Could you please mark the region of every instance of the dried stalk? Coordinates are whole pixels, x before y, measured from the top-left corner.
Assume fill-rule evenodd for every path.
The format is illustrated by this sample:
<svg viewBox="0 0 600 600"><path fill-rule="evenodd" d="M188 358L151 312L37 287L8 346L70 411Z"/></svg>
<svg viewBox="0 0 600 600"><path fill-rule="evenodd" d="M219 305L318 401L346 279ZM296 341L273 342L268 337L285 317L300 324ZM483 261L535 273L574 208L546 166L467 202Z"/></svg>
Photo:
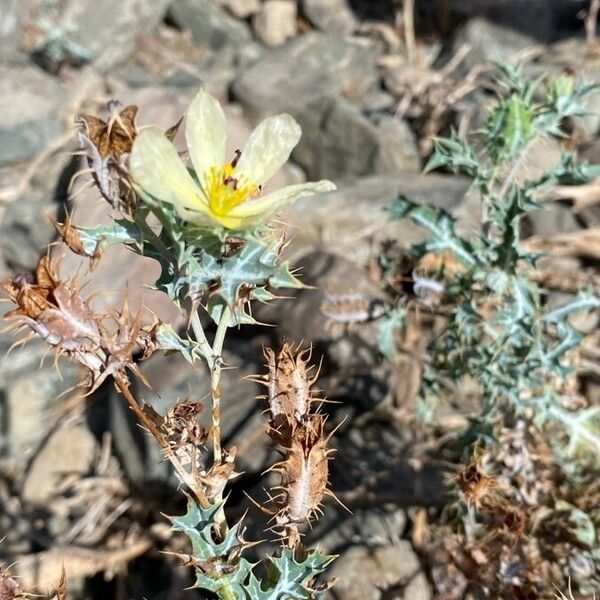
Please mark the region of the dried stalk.
<svg viewBox="0 0 600 600"><path fill-rule="evenodd" d="M588 47L588 51L592 51L597 42L596 35L598 16L600 9L600 0L591 0L589 9L585 19L586 41Z"/></svg>
<svg viewBox="0 0 600 600"><path fill-rule="evenodd" d="M183 466L173 450L154 421L149 417L134 397L129 388L130 383L126 375L120 373L115 376L115 382L118 390L125 399L140 422L158 442L165 455L175 469L180 478L190 489L202 507L207 508L210 504L201 485Z"/></svg>
<svg viewBox="0 0 600 600"><path fill-rule="evenodd" d="M404 0L403 5L403 16L404 34L408 58L409 64L414 64L416 57L416 41L414 21L414 0Z"/></svg>

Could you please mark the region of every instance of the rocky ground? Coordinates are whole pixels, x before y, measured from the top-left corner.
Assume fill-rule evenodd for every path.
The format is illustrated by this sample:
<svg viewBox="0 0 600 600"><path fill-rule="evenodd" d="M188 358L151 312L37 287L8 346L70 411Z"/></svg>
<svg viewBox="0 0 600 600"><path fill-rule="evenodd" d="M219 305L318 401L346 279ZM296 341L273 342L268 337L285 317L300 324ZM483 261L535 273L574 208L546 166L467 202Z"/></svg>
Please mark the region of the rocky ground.
<svg viewBox="0 0 600 600"><path fill-rule="evenodd" d="M41 249L56 237L48 217L72 211L77 224L98 223L107 213L95 190L85 190L85 175L69 185L79 166L73 119L80 111L100 115L108 99L141 106L137 124L174 125L201 84L225 102L230 126L230 153L241 146L259 117L283 111L292 112L303 128L302 141L272 186L327 177L340 188L325 199L302 200L285 215L293 238L287 252L311 288L264 310L259 317L277 327L241 329L226 344L228 365L223 389L226 444L238 446L243 489L260 491L259 474L274 456L266 438L255 384L241 377L262 370L261 344L287 338L313 345L315 355L324 357L319 384L331 401L331 422L342 424L334 439L339 451L332 468L332 487L353 514L332 502L307 539L340 556L331 572L341 580L330 594L339 600L430 599L437 593L412 544L421 511L444 504L443 469L412 443L413 407L401 404L403 380L380 358L372 326L342 332L330 327L320 308L327 293L361 292L372 301L381 293L372 268L385 239L398 239L409 246L421 233L405 223L387 223L385 209L398 193L450 209L465 229L477 218L468 194L469 182L455 175L421 174L434 134L477 127L491 98L486 77L492 60L526 59L529 73L574 71L600 83L600 60L590 54L580 13L589 3L569 0L416 0L416 44L398 3L388 0L3 0L0 13L0 279L35 266ZM177 513L183 505L174 478L153 443L141 432L109 384L87 399L70 390L82 375L73 365L41 361L45 350L35 342L6 352L15 340L0 333L0 553L27 583L54 584L58 554L69 572L73 598L195 598L187 573L157 551L170 541L160 512ZM145 397L160 412L185 394L203 398L208 391L182 361L154 357L142 366L154 389ZM118 251L102 262L88 290L107 291L153 282L153 266ZM599 226L598 206L585 206L576 213L559 205L529 222L527 234L549 237ZM573 136L586 159L599 161L600 106L596 105ZM549 142L535 152L526 168L534 171L555 161L558 149ZM180 319L158 295L146 291L144 298L162 318ZM592 247L581 247L563 259L566 268L600 256ZM240 512L252 507L235 488L233 503ZM78 268L68 257L63 268Z"/></svg>

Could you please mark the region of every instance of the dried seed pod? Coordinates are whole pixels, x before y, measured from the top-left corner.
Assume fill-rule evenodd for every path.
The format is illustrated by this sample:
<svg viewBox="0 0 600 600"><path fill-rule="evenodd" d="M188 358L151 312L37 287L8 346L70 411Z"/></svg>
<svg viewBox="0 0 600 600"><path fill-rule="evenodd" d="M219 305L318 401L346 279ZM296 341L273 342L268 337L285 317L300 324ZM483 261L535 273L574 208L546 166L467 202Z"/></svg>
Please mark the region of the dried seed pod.
<svg viewBox="0 0 600 600"><path fill-rule="evenodd" d="M484 504L489 505L493 500L499 487L497 480L493 477L486 474L483 469L479 461L474 461L468 465L458 473L455 479L462 500L469 506L473 506L479 511Z"/></svg>
<svg viewBox="0 0 600 600"><path fill-rule="evenodd" d="M29 275L17 275L14 279L2 284L2 288L7 292L11 300L18 305L18 308L6 314L6 318L15 319L27 325L39 336L57 349L69 352L87 351L91 348L99 346L101 341L101 334L91 309L74 288L73 282L63 282L58 278L56 265L52 263L48 257L42 257L38 263L35 274Z"/></svg>
<svg viewBox="0 0 600 600"><path fill-rule="evenodd" d="M311 390L311 386L316 379L316 375L312 378L308 375L312 367L308 366L308 360L310 360L310 349L298 352L293 350L292 346L286 342L278 354L270 348L265 348L263 352L267 361L268 375L256 377L256 381L266 386L268 391L266 398L268 400L271 419L276 425L282 421L281 417L298 422L303 422L310 410L311 405L314 400Z"/></svg>
<svg viewBox="0 0 600 600"><path fill-rule="evenodd" d="M328 449L329 436L324 431L325 417L314 409L315 401L311 388L317 376L310 377L310 350L294 351L290 343L285 343L278 355L270 347L263 350L267 360L268 374L254 379L266 386L268 391L266 397L269 403L270 419L268 433L279 446L283 459L268 470L280 475L279 485L271 489L268 505L264 510L274 516L276 531L286 538L288 547L298 549L301 545L299 526L310 523L320 511L320 507L325 495L333 495L328 489L328 456L333 451Z"/></svg>
<svg viewBox="0 0 600 600"><path fill-rule="evenodd" d="M296 529L300 525L309 523L320 510L320 506L324 497L328 492L328 456L331 452L327 447L328 439L324 434L324 418L320 415L316 415L305 425L298 425L293 428L291 446L287 449L286 458L271 468L282 475L280 485L273 490L279 493L274 499L277 509L276 522L279 527Z"/></svg>
<svg viewBox="0 0 600 600"><path fill-rule="evenodd" d="M163 432L165 439L182 464L191 467L192 472L200 474L202 453L211 431L201 426L199 419L204 407L200 402L189 399L177 403L168 411L164 418L159 415L159 428Z"/></svg>
<svg viewBox="0 0 600 600"><path fill-rule="evenodd" d="M203 405L200 402L189 399L176 403L167 413L162 424L166 438L173 447L178 447L193 446L197 448L205 444L209 435L209 431L200 425L199 418L204 409Z"/></svg>
<svg viewBox="0 0 600 600"><path fill-rule="evenodd" d="M14 321L18 330L24 325L54 348L59 353L65 353L89 369L93 383L92 390L97 388L107 376L129 368L141 376L133 357L136 351L143 350L146 357L154 347L153 337L158 325L148 327L142 324L141 312L132 320L127 301L120 313L105 315L96 315L85 299L80 295L74 280L62 281L58 277L56 265L47 257L42 257L34 274L18 275L1 286L18 308L6 313L5 318ZM107 325L108 317L112 318L113 327Z"/></svg>
<svg viewBox="0 0 600 600"><path fill-rule="evenodd" d="M238 475L235 471L235 464L236 448L234 447L227 451L223 450L223 456L221 462L212 466L207 472L200 475L202 482L206 487L206 493L209 498L221 497L226 486L229 481Z"/></svg>
<svg viewBox="0 0 600 600"><path fill-rule="evenodd" d="M139 108L134 105L130 105L117 112L120 103L112 101L108 105L110 115L109 120L105 121L93 115L80 115L77 120L84 125L86 135L94 145L103 159L110 157L119 158L123 155L130 152L134 140L137 135L135 120Z"/></svg>
<svg viewBox="0 0 600 600"><path fill-rule="evenodd" d="M328 320L330 324L340 323L345 324L361 323L368 321L374 317L374 307L373 302L362 293L336 293L325 291L324 298L321 307L321 312Z"/></svg>

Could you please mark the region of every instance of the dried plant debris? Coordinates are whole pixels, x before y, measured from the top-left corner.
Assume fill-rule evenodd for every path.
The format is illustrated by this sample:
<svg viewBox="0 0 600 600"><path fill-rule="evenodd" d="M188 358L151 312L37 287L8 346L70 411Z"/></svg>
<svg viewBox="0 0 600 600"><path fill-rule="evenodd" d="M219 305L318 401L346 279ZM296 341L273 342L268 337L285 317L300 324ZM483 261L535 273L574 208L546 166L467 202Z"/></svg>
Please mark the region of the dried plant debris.
<svg viewBox="0 0 600 600"><path fill-rule="evenodd" d="M88 369L91 377L91 390L96 389L108 376L129 369L141 375L134 359L134 354L139 351L148 356L154 348L153 333L156 326L144 324L141 312L132 318L127 301L120 312L115 311L105 314L95 314L90 305L80 294L76 280L62 280L58 274L58 265L45 255L39 261L34 274L21 274L2 284L2 288L18 307L6 314L5 318L15 322L17 329L28 328L33 332L24 341L36 336L44 340L60 354L64 354L72 358Z"/></svg>
<svg viewBox="0 0 600 600"><path fill-rule="evenodd" d="M42 600L67 600L67 580L65 568L63 567L60 574L58 585L51 583L48 587L55 590L49 594L41 595L39 593L25 592L15 578L11 577L8 571L0 563L0 600L8 600L31 599L36 598Z"/></svg>
<svg viewBox="0 0 600 600"><path fill-rule="evenodd" d="M113 101L108 103L109 117L107 121L93 115L80 115L77 120L79 127L79 140L87 162L87 168L82 173L91 173L93 180L104 198L112 205L127 212L131 212L131 204L136 200L132 189L126 166L126 159L131 150L134 141L137 135L135 120L138 110L137 106L132 105L119 110L120 103Z"/></svg>
<svg viewBox="0 0 600 600"><path fill-rule="evenodd" d="M396 110L397 118L408 118L414 121L419 133L419 143L421 155L428 156L433 149L434 139L438 134L452 124L454 117L459 114L461 122L460 131L465 130L469 117L465 99L483 85L481 77L488 68L479 64L471 69L465 77L459 77L456 72L471 49L468 45L463 45L441 70L432 69L432 63L436 57L414 64L407 64L400 55L389 55L380 59L380 64L384 70L384 84L399 100Z"/></svg>
<svg viewBox="0 0 600 600"><path fill-rule="evenodd" d="M501 431L497 445L480 446L476 457L458 472L451 485L456 494L456 501L447 511L447 524L431 525L428 544L423 550L431 558L433 578L442 598L463 598L462 594L454 596L449 592L459 579L463 590L482 598L524 598L555 599L556 588L567 589L569 583L586 598L600 592L600 579L596 570L598 551L598 526L600 489L594 476L578 474L566 475L555 461L551 449L536 431L522 422Z"/></svg>
<svg viewBox="0 0 600 600"><path fill-rule="evenodd" d="M62 241L68 248L72 252L80 256L90 258L89 268L93 271L101 259L104 249L103 243L94 244L90 249L90 245L85 243L84 238L80 229L72 224L72 214L67 214L64 223L59 223L51 214L49 217Z"/></svg>
<svg viewBox="0 0 600 600"><path fill-rule="evenodd" d="M20 587L16 580L10 576L6 570L0 565L0 600L15 600L21 598L27 598L26 594L22 592Z"/></svg>

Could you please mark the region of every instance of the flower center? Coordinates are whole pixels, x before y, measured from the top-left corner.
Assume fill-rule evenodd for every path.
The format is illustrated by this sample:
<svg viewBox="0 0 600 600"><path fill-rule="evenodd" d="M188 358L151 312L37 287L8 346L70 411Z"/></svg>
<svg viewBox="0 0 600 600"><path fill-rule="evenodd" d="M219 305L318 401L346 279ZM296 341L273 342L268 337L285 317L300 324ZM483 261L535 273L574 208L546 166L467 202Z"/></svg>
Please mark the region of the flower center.
<svg viewBox="0 0 600 600"><path fill-rule="evenodd" d="M244 178L235 175L235 163L228 163L223 165L211 167L210 171L206 174L204 184L204 190L208 199L210 208L215 215L226 216L233 208L242 203L250 197L256 195L259 191L258 187Z"/></svg>

